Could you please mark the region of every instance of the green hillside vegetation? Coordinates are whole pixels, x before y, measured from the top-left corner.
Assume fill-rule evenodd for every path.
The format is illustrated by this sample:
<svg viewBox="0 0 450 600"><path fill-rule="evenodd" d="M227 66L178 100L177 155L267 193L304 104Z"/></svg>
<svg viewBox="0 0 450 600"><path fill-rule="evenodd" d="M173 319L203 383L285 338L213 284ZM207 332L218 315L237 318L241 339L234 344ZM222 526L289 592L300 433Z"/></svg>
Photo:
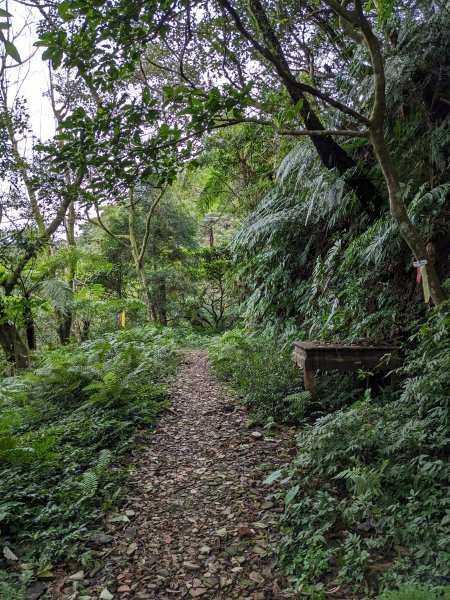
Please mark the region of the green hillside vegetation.
<svg viewBox="0 0 450 600"><path fill-rule="evenodd" d="M150 435L161 413L170 406L170 390L185 348L205 346L216 375L249 410L249 420L269 436L293 427L298 446L284 468L267 477L284 503L277 568L298 598L450 599L449 399L450 375L449 91L450 87L449 12L444 2L314 0L297 2L207 0L203 3L179 2L60 0L33 9L18 0L16 8L0 9L0 347L0 598L24 600L33 581L51 579L58 565L69 561L92 566L90 542L107 511L120 505L124 485L133 467L130 453L142 431ZM304 389L302 372L291 359L294 340L358 344L388 342L397 345L403 365L394 373L318 371L314 396ZM29 35L50 75L46 101L57 125L55 135L35 134L30 103L13 84L11 74L33 58L17 55L26 34L19 27L25 7L38 25Z"/></svg>

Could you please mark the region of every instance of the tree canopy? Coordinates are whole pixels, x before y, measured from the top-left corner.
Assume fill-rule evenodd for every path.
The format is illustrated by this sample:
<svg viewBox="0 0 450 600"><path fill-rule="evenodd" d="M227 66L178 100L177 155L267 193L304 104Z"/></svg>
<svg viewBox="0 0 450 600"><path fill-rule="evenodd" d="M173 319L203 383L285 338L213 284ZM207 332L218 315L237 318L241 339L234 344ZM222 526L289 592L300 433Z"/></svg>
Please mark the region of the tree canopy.
<svg viewBox="0 0 450 600"><path fill-rule="evenodd" d="M0 416L0 458L20 471L26 463L22 448L39 453L35 434L52 448L56 440L47 421L38 432L44 397L58 421L64 418L56 399L67 393L89 422L92 405L103 432L110 432L109 412L125 422L136 407L136 427L145 421L145 405L133 395L162 398L159 386L173 371L177 359L174 347L187 338L209 346L213 367L249 405L268 432L282 424L305 428L305 451L289 467L286 481L305 479L307 490L294 483L285 507L286 543L280 551L280 563L296 591L321 599L324 581L333 581L353 597L372 596L405 583L445 583L449 568L445 568L444 459L448 429L446 418L449 264L449 10L444 0L284 0L55 0L17 3L0 11L0 345L2 349L0 403L8 415L18 408L14 381L38 407L31 417L20 407L23 425ZM395 388L368 371L356 375L320 374L316 399L304 390L290 361L291 343L298 339L329 343L394 344L405 360ZM42 99L25 90L33 68L48 82ZM139 352L155 365L155 377L148 389L140 378ZM37 103L50 114L55 127L38 131L34 119ZM432 532L421 549L414 519ZM62 556L60 533L50 537L55 557ZM121 381L119 358L113 356L115 346L122 352L125 376ZM84 471L97 474L96 490L105 471L92 465ZM122 415L117 389L131 402ZM50 371L55 391L39 378ZM433 505L425 515L428 482ZM11 532L23 527L11 517ZM335 550L329 539L345 539ZM73 455L72 472L82 469Z"/></svg>

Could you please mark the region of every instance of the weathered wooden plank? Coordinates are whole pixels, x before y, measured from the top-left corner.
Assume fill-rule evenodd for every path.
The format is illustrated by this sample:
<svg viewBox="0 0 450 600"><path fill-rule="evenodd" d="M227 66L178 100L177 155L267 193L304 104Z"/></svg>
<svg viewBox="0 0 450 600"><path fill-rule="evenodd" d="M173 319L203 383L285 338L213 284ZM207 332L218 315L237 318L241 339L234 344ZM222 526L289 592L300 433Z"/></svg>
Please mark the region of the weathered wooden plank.
<svg viewBox="0 0 450 600"><path fill-rule="evenodd" d="M294 347L294 350L292 356L293 359L300 368L304 368L306 357L307 356L305 351L299 347Z"/></svg>
<svg viewBox="0 0 450 600"><path fill-rule="evenodd" d="M401 364L397 348L389 344L377 346L373 345L350 345L328 344L309 342L295 342L292 356L297 365L307 371L323 370L356 371L360 370L375 371L383 371L397 369Z"/></svg>
<svg viewBox="0 0 450 600"><path fill-rule="evenodd" d="M314 382L315 371L307 370L305 368L304 373L304 385L305 391L308 391L314 398L315 392L315 380Z"/></svg>
<svg viewBox="0 0 450 600"><path fill-rule="evenodd" d="M343 351L364 350L364 351L372 349L377 351L382 350L390 351L399 349L394 344L373 344L369 343L365 344L350 344L335 342L337 343L316 341L317 342L310 341L306 342L300 341L295 341L293 346L306 350L318 350L322 351L339 349Z"/></svg>

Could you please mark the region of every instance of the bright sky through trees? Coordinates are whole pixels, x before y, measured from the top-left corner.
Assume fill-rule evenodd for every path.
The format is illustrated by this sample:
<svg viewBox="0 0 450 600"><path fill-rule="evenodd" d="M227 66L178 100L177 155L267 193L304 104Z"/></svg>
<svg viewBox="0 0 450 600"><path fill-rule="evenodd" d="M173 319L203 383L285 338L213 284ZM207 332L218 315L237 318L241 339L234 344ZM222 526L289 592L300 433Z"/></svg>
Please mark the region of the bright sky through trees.
<svg viewBox="0 0 450 600"><path fill-rule="evenodd" d="M11 57L7 58L11 97L22 96L26 101L29 113L31 126L33 135L43 139L53 137L55 130L54 119L48 97L44 97L49 88L49 75L47 62L42 61L42 49L34 46L37 39L36 26L41 17L37 10L24 5L20 2L7 2L7 9L12 14L10 35L23 61L19 66ZM27 143L27 150L31 150L31 144Z"/></svg>

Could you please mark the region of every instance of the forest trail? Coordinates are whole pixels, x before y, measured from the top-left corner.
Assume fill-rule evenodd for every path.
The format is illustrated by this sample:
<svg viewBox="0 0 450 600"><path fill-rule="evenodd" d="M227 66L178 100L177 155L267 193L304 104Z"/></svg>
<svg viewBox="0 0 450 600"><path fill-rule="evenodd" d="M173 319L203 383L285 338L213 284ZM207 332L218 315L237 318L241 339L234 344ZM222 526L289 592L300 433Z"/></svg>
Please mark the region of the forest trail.
<svg viewBox="0 0 450 600"><path fill-rule="evenodd" d="M108 599L129 598L144 600L157 598L163 600L175 598L266 599L291 597L274 573L275 557L270 548L278 542L281 534L277 524L282 508L278 505L271 488L262 483L267 474L286 462L293 443L293 431L287 429L273 437L263 435L261 431L248 427L248 412L234 401L211 375L205 352L201 350L190 350L179 370L176 386L172 394L173 406L161 416L156 432L139 434L133 460L136 470L127 484L127 495L119 514L109 515L107 521L107 535L100 535L96 559L102 566L96 571L87 572L80 597ZM62 588L60 598L66 598ZM106 546L101 546L103 536Z"/></svg>

